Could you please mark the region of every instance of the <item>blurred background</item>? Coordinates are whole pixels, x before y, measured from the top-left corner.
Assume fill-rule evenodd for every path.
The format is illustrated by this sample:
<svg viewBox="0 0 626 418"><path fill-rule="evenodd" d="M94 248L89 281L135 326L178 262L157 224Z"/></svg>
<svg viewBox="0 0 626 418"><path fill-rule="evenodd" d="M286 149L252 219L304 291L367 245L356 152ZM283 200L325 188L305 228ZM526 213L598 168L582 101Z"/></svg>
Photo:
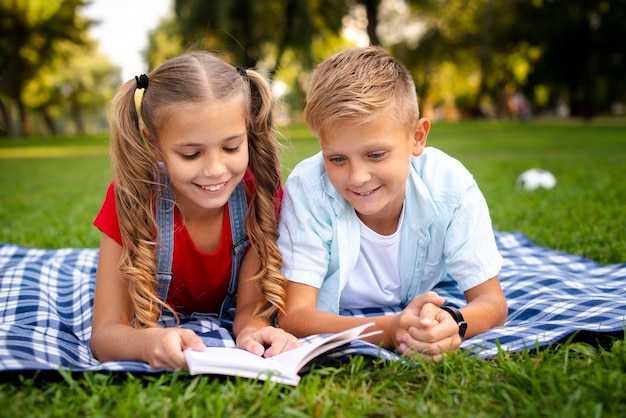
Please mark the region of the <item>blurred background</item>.
<svg viewBox="0 0 626 418"><path fill-rule="evenodd" d="M577 118L592 121L596 118L618 118L626 113L626 0L157 0L0 0L0 137L88 134L107 130L106 107L116 88L134 75L149 71L166 59L193 48L217 52L234 64L261 71L272 81L279 124L299 123L309 74L322 59L345 48L380 43L411 70L414 77L423 115L434 120L484 119ZM135 55L122 55L123 48L107 41L114 34L123 46L135 48Z"/></svg>

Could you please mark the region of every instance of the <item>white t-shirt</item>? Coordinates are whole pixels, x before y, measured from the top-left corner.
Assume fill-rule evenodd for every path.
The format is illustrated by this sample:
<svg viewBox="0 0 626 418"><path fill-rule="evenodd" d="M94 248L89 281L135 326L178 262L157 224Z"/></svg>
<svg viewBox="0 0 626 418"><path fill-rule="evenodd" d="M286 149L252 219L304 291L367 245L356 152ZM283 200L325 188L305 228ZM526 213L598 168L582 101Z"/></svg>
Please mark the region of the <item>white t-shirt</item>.
<svg viewBox="0 0 626 418"><path fill-rule="evenodd" d="M341 293L340 300L341 309L357 309L401 305L401 286L399 270L399 256L401 232L401 228L405 212L403 207L396 231L390 236L381 235L372 230L360 221L360 253L353 271Z"/></svg>

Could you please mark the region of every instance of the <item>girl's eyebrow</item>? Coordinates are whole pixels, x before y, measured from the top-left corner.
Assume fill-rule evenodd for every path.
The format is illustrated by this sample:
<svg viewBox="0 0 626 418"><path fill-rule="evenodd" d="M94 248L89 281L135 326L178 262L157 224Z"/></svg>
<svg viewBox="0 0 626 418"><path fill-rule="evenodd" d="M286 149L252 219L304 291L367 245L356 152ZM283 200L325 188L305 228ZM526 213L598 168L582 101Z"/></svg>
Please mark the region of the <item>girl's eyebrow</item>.
<svg viewBox="0 0 626 418"><path fill-rule="evenodd" d="M177 147L192 147L203 146L206 144L199 142L195 142L189 141L191 142L185 142L175 143L174 145ZM242 133L240 134L236 134L225 138L221 140L224 142L234 141L236 140L243 139L246 135L246 133Z"/></svg>

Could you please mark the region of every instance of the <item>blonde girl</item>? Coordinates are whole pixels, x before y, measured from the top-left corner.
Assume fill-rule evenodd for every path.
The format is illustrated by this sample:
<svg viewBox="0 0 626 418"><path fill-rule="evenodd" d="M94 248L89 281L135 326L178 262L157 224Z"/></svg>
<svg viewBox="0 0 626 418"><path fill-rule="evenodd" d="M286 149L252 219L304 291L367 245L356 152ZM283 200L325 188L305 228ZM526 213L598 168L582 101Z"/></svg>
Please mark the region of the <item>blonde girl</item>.
<svg viewBox="0 0 626 418"><path fill-rule="evenodd" d="M182 350L187 349L204 350L203 341L191 330L161 327L158 323L162 313L225 312L224 301L234 294L233 279L238 286L233 330L237 346L259 355L270 356L297 346L296 338L271 325L274 315L285 308L285 280L280 271L282 259L277 247L277 215L282 197L277 144L273 136L270 89L263 77L255 71L232 66L210 53L192 52L167 61L149 74L143 74L121 86L112 102L110 111L112 164L114 178L94 225L102 231L90 345L94 356L101 361L116 360L135 360L147 362L154 368L182 369L186 367ZM235 198L237 190L242 193L244 241L237 236ZM241 262L233 254L242 241L245 246ZM168 217L170 225L157 220L158 215Z"/></svg>

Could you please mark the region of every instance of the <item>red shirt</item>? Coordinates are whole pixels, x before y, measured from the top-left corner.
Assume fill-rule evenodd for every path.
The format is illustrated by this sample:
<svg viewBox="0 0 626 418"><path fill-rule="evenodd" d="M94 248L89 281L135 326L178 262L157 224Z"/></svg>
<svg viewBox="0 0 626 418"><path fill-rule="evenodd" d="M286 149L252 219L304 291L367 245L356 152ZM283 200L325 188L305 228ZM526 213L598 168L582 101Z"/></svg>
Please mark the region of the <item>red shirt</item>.
<svg viewBox="0 0 626 418"><path fill-rule="evenodd" d="M167 302L178 312L185 314L190 314L194 312L218 312L222 302L226 296L231 273L231 261L232 237L228 205L226 205L223 218L222 233L219 245L216 251L212 253L205 253L197 249L184 224L176 208L174 218L174 246L172 266L173 277L168 291ZM114 190L114 182L109 185L103 205L94 222L95 226L114 240L119 244L123 246L117 217ZM248 170L243 178L248 190L254 190L254 179ZM282 186L275 195L276 209L278 214L283 192Z"/></svg>

